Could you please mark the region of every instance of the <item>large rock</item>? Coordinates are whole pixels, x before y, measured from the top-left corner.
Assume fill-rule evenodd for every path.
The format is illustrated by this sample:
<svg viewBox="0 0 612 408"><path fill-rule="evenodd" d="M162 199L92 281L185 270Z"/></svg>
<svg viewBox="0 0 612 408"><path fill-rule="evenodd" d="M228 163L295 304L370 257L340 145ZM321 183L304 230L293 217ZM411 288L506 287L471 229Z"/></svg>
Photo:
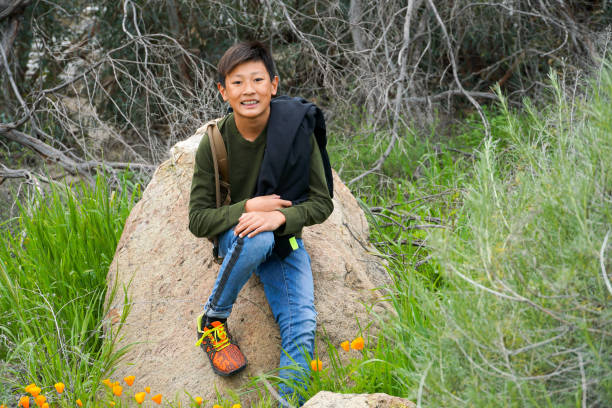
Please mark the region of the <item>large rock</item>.
<svg viewBox="0 0 612 408"><path fill-rule="evenodd" d="M406 399L392 396L383 393L369 394L341 394L325 391L320 391L303 405L303 408L416 408L415 404Z"/></svg>
<svg viewBox="0 0 612 408"><path fill-rule="evenodd" d="M129 314L121 330L118 347L132 345L112 377L113 381L127 375L136 375L136 388L150 386L153 392L184 401L188 400L184 392L207 399L215 398L215 389L240 388L250 376L271 371L277 367L280 354L280 336L265 297L262 286L256 276L252 277L242 290L228 322L232 334L249 360L248 368L240 374L228 379L217 376L212 372L208 360L200 348L196 347L195 321L209 295L218 272L218 265L212 261L210 241L194 237L188 230L188 204L194 157L201 136L194 136L178 144L171 150L171 158L160 166L128 218L108 274L109 293L115 284L119 288L118 295L110 302L109 323L114 331L120 327L119 318L125 306L129 306ZM372 320L364 307L378 300L381 293L373 288L388 284L388 277L378 258L372 255L368 240L368 224L360 207L345 185L334 173L334 211L325 223L304 229L303 237L312 262L315 286L315 300L318 313L318 346L325 363L325 348L322 339L323 327L332 345L358 336L357 318L362 327ZM121 287L127 287L129 305L125 305Z"/></svg>

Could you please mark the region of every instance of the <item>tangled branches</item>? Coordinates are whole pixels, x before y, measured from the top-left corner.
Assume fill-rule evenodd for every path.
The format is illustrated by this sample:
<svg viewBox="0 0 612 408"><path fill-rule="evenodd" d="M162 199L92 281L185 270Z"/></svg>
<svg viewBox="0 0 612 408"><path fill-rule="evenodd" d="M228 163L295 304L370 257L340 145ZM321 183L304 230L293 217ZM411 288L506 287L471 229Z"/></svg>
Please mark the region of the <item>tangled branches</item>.
<svg viewBox="0 0 612 408"><path fill-rule="evenodd" d="M169 146L191 134L202 121L224 112L214 86L214 65L225 48L237 40L255 38L269 43L276 58L284 92L307 96L326 108L330 117L359 110L372 125L390 130L387 148L372 169L350 180L354 182L380 169L403 133L399 130L431 119L435 110L473 106L489 129L479 104L497 99L489 88L497 82L513 101L539 92L543 78L551 68L570 75L586 68L605 55L612 11L602 3L583 1L568 2L532 1L455 2L422 0L371 2L352 0L346 5L329 0L310 2L276 0L208 2L166 0L152 3L132 0L104 1L95 7L81 1L33 3L27 0L5 0L0 3L2 70L0 85L3 89L0 141L10 141L34 150L72 173L89 172L103 162L111 169L130 167L149 171L164 158Z"/></svg>

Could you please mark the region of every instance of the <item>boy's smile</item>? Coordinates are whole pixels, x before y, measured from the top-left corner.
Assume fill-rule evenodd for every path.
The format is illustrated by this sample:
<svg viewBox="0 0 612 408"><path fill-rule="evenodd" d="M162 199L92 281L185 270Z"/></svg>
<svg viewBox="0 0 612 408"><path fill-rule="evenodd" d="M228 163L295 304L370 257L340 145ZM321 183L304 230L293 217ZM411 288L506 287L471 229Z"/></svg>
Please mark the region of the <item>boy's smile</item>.
<svg viewBox="0 0 612 408"><path fill-rule="evenodd" d="M233 110L237 122L245 120L252 121L262 121L265 126L269 117L271 96L276 95L278 84L278 77L271 78L262 61L247 61L235 67L225 78L225 86L218 84L218 88L224 100L229 103Z"/></svg>

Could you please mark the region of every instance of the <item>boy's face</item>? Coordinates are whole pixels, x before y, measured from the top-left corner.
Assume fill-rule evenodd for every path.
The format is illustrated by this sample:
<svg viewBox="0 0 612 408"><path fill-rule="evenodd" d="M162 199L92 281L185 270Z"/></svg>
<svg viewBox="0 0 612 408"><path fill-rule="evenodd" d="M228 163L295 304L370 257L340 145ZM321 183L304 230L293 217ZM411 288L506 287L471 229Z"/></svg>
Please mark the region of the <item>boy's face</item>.
<svg viewBox="0 0 612 408"><path fill-rule="evenodd" d="M229 103L233 110L235 115L248 120L258 119L262 117L268 118L269 114L271 97L276 94L278 85L278 76L271 79L263 61L248 61L236 66L233 70L229 72L225 79L225 87L218 83L217 86L224 100Z"/></svg>

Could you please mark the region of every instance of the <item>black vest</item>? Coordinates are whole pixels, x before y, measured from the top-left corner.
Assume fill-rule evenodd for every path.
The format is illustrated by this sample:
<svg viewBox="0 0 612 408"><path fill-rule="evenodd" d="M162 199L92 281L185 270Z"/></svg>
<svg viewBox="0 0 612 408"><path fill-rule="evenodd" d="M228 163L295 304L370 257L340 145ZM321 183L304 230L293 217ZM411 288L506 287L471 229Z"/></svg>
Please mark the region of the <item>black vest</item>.
<svg viewBox="0 0 612 408"><path fill-rule="evenodd" d="M311 151L310 135L314 133L322 159L329 193L333 198L333 182L330 163L326 148L327 143L325 121L322 111L315 105L301 98L293 98L286 96L280 96L271 100L270 107L270 115L267 126L267 133L266 146L258 177L255 196L278 194L283 199L292 201L294 205L306 201L308 197Z"/></svg>
<svg viewBox="0 0 612 408"><path fill-rule="evenodd" d="M294 98L286 96L280 96L271 100L271 109L267 127L267 133L266 146L258 177L255 196L278 194L283 199L292 201L294 205L306 201L308 197L310 166L312 148L309 137L314 133L321 155L328 189L331 197L333 197L333 181L330 162L326 149L327 144L325 121L322 111L315 105L302 98ZM289 241L294 235L286 235L280 236L275 234L275 242L274 251L280 258L284 258L290 254L292 249Z"/></svg>

